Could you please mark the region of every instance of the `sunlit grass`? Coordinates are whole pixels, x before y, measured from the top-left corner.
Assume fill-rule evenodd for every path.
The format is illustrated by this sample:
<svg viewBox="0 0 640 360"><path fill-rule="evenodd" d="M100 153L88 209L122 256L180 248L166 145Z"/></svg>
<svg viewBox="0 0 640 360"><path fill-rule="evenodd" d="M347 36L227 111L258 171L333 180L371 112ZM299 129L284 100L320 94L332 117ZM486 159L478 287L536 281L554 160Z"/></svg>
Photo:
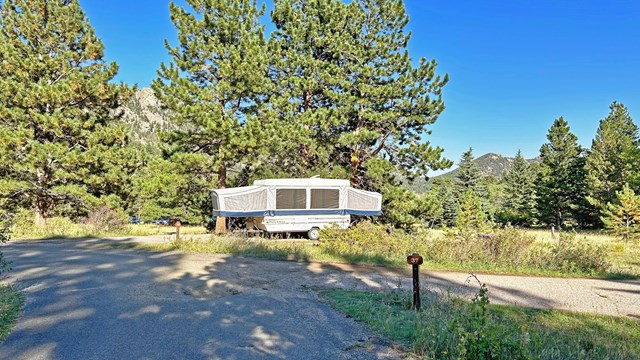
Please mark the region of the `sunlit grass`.
<svg viewBox="0 0 640 360"><path fill-rule="evenodd" d="M13 287L9 285L0 285L0 341L4 340L11 330L21 310L24 300L22 294Z"/></svg>
<svg viewBox="0 0 640 360"><path fill-rule="evenodd" d="M75 223L65 218L50 218L45 226L31 226L27 228L13 228L12 239L33 239L58 238L77 238L100 237L139 236L166 235L175 233L176 228L172 226L164 226L149 224L127 224L124 228L110 231L100 231L90 224L81 224ZM202 234L206 234L208 230L203 226L185 226L180 227L180 234L187 235Z"/></svg>
<svg viewBox="0 0 640 360"><path fill-rule="evenodd" d="M479 325L473 319L478 317L478 305L463 301L451 295L423 292L422 310L418 312L411 310L411 293L406 291L365 292L341 290L328 290L323 292L333 307L369 325L375 332L405 344L407 350L421 358L430 359L453 359L464 358L462 339L470 334L458 332L463 326L471 324L479 341L487 340L495 350L501 347L502 355L495 358L503 358L506 352L508 358L520 358L522 354L512 348L523 350L524 356L537 359L640 359L640 322L636 319L507 306L489 305L485 324ZM505 351L505 345L514 347Z"/></svg>
<svg viewBox="0 0 640 360"><path fill-rule="evenodd" d="M171 251L175 250L187 252L226 254L254 257L277 260L312 261L347 263L358 263L399 267L406 267L406 260L405 256L378 254L374 253L358 254L329 251L318 243L301 239L289 241L280 239L275 240L258 237L246 237L238 235L212 235L206 238L194 239L185 234L180 241L174 241L170 243L151 244L123 242L107 245L111 247L157 251ZM571 272L542 268L529 267L525 265L513 266L498 263L462 262L437 262L426 260L423 269L460 271L469 272L544 276L567 277L587 277L617 279L640 278L640 245L631 243L625 243L611 239L611 243L601 242L602 237L596 241L601 245L605 247L612 266L606 271L594 273ZM424 238L423 250L428 249L428 238Z"/></svg>

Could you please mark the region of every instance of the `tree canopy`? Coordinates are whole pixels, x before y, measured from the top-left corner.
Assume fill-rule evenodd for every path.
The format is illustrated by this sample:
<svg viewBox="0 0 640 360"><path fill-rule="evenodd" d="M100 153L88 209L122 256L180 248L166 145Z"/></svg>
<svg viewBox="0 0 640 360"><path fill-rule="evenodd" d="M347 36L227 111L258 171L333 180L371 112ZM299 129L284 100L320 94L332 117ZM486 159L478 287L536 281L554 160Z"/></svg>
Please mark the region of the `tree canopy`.
<svg viewBox="0 0 640 360"><path fill-rule="evenodd" d="M75 215L81 214L101 197L116 194L125 198L127 179L136 168L136 153L128 147L128 132L116 122L120 114L116 110L131 94L131 88L112 81L118 70L117 64L104 62L102 43L97 37L77 1L7 0L0 3L0 94L0 151L3 155L0 159L0 195L9 201L33 209L38 223L65 205L71 206Z"/></svg>

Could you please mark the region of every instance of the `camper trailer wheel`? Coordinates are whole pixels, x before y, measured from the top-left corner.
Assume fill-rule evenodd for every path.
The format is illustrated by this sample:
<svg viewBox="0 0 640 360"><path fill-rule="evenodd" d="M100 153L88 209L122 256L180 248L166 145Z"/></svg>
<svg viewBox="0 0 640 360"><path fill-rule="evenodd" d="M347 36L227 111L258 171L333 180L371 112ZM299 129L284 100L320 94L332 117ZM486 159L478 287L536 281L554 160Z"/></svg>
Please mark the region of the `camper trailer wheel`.
<svg viewBox="0 0 640 360"><path fill-rule="evenodd" d="M311 240L318 240L319 238L319 228L314 227L308 231L308 238Z"/></svg>

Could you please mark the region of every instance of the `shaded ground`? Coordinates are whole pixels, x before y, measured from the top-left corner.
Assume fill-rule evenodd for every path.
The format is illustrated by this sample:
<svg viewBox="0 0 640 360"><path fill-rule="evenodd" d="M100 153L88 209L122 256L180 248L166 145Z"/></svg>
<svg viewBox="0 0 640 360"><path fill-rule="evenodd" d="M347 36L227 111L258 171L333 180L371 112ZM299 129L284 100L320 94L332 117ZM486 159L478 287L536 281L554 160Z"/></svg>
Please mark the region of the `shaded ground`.
<svg viewBox="0 0 640 360"><path fill-rule="evenodd" d="M339 281L335 275L319 276L304 264L281 262L272 263L219 256L202 256L173 253L155 253L108 249L97 247L103 240L44 240L12 243L1 248L8 258L14 261L8 280L22 290L26 298L24 310L12 333L0 346L0 359L207 359L291 358L320 359L363 359L398 358L400 353L392 349L362 326L343 316L319 301L311 286L328 284Z"/></svg>
<svg viewBox="0 0 640 360"><path fill-rule="evenodd" d="M104 248L109 241L167 241L160 237L152 238L23 241L6 244L2 250L15 263L8 279L24 292L26 299L24 311L13 332L0 347L0 358L14 359L185 358L243 359L248 358L363 359L398 358L401 354L363 327L326 306L317 296L316 289L333 287L368 290L411 286L408 271L366 266L272 261L219 255L145 252ZM597 313L640 318L640 280L622 281L479 275L480 280L487 284L492 302ZM477 283L466 283L469 274L448 272L423 272L422 281L430 290L447 291L471 297L477 289Z"/></svg>

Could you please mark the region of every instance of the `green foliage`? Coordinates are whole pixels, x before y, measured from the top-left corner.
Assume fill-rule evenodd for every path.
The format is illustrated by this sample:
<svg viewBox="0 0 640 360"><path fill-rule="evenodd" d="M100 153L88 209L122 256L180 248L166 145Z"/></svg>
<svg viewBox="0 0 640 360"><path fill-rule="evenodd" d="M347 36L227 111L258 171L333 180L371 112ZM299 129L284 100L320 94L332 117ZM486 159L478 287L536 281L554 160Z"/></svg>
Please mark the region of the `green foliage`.
<svg viewBox="0 0 640 360"><path fill-rule="evenodd" d="M134 194L136 199L135 206L135 214L144 219L149 220L167 216L178 218L189 223L198 224L202 223L210 217L211 207L209 190L214 171L210 157L204 154L177 153L167 159L157 158L152 158L145 168L136 173L133 183Z"/></svg>
<svg viewBox="0 0 640 360"><path fill-rule="evenodd" d="M491 224L488 220L482 206L480 199L470 188L461 194L459 201L459 205L455 222L455 228L465 231L478 231L482 232L491 228Z"/></svg>
<svg viewBox="0 0 640 360"><path fill-rule="evenodd" d="M170 153L181 152L207 155L217 173L217 188L227 187L227 171L234 164L241 163L260 148L259 135L262 129L256 115L268 87L266 45L263 33L265 27L259 23L259 19L264 13L264 7L258 10L255 0L218 0L212 1L188 0L189 9L170 3L171 18L178 32L178 47L165 43L172 62L168 65L163 63L152 86L158 98L170 111L170 119L178 129L167 134L166 139L172 146Z"/></svg>
<svg viewBox="0 0 640 360"><path fill-rule="evenodd" d="M407 237L398 236L389 231L385 226L377 225L367 221L364 221L347 230L332 228L321 230L321 241L320 245L321 249L329 253L351 255L375 255L387 257L402 257L411 252L411 240Z"/></svg>
<svg viewBox="0 0 640 360"><path fill-rule="evenodd" d="M0 244L7 243L10 239L12 223L12 217L8 213L4 212L0 212ZM0 276L4 271L10 270L10 265L12 263L4 258L4 254L0 251Z"/></svg>
<svg viewBox="0 0 640 360"><path fill-rule="evenodd" d="M516 225L531 225L535 211L536 202L535 189L535 183L536 175L532 168L523 157L519 150L515 158L511 169L505 173L503 178L505 197L505 202L499 216L501 221L510 223Z"/></svg>
<svg viewBox="0 0 640 360"><path fill-rule="evenodd" d="M436 197L442 201L442 218L441 225L450 227L455 225L458 209L458 200L452 178L441 177L435 179L431 190L436 194Z"/></svg>
<svg viewBox="0 0 640 360"><path fill-rule="evenodd" d="M482 288L474 301L470 303L449 294L437 294L423 289L423 305L420 313L411 309L411 292L395 289L372 292L329 290L322 293L330 300L328 304L370 326L375 333L407 344L412 353L406 356L428 359L600 359L634 359L640 357L640 333L637 319L508 306L490 305L486 288Z"/></svg>
<svg viewBox="0 0 640 360"><path fill-rule="evenodd" d="M24 303L24 296L15 287L8 285L0 285L0 342L4 340L10 332L19 316Z"/></svg>
<svg viewBox="0 0 640 360"><path fill-rule="evenodd" d="M480 285L478 293L473 299L469 308L468 316L454 319L449 325L449 330L458 337L456 348L458 359L530 359L529 352L527 348L528 336L524 336L523 331L516 327L503 326L498 319L493 319L488 307L489 303L488 290L485 284L482 284L476 276L472 275Z"/></svg>
<svg viewBox="0 0 640 360"><path fill-rule="evenodd" d="M584 183L585 179L583 151L577 141L577 137L571 133L568 123L561 117L554 121L547 134L548 143L544 144L540 150L541 163L536 185L538 216L540 222L560 228L568 224L581 224L586 205L585 194L586 189Z"/></svg>
<svg viewBox="0 0 640 360"><path fill-rule="evenodd" d="M638 170L637 166L640 161L640 141L638 137L638 128L631 118L626 107L620 103L614 102L610 107L610 112L606 118L600 121L596 136L592 143L591 150L586 160L587 189L590 203L596 206L602 216L607 209L607 204L615 202L617 192L621 191L626 184L630 184Z"/></svg>
<svg viewBox="0 0 640 360"><path fill-rule="evenodd" d="M404 187L391 183L386 183L380 180L379 184L375 183L383 194L383 210L380 220L411 233L430 228L435 224L441 220L443 209L441 200L435 192L430 191L421 195L417 195Z"/></svg>
<svg viewBox="0 0 640 360"><path fill-rule="evenodd" d="M601 219L607 229L613 234L620 237L625 240L635 240L640 239L640 196L636 194L626 183L621 190L616 192L615 203L608 203L606 208L603 212L603 216Z"/></svg>
<svg viewBox="0 0 640 360"><path fill-rule="evenodd" d="M471 147L469 150L463 153L459 166L455 181L455 184L458 195L460 196L469 190L477 196L482 196L486 194L481 184L481 176L480 171L476 164L473 161L473 153Z"/></svg>
<svg viewBox="0 0 640 360"><path fill-rule="evenodd" d="M577 273L592 274L605 272L610 266L608 261L605 247L588 242L586 239L580 240L575 233L561 233L557 242L551 244L532 246L529 257L529 262L532 267L543 268L560 271L568 273Z"/></svg>
<svg viewBox="0 0 640 360"><path fill-rule="evenodd" d="M401 228L415 222L415 206L401 206L402 191L390 188L399 186L398 174L410 179L426 174L428 170L450 167L451 163L441 158L442 149L430 145L422 136L444 109L441 91L447 80L435 74L436 62L422 59L415 68L406 50L410 36L404 29L408 20L402 1L381 1L361 0L348 3L337 0L326 0L306 2L284 0L275 2L272 19L276 27L269 42L269 47L274 59L271 74L275 87L270 99L273 113L266 125L276 134L269 137L275 149L262 163L289 169L291 174L304 176L319 170L334 172L350 171L353 186L388 193L384 207L394 213L388 219L398 220Z"/></svg>
<svg viewBox="0 0 640 360"><path fill-rule="evenodd" d="M0 3L0 94L0 154L0 197L9 199L9 205L32 208L36 217L40 220L60 211L76 217L86 212L87 203L106 194L116 194L126 199L128 178L136 166L136 152L128 146L127 129L118 123L118 108L132 93L127 86L111 83L118 70L116 63L106 63L103 58L103 45L88 22L77 1L7 0Z"/></svg>

